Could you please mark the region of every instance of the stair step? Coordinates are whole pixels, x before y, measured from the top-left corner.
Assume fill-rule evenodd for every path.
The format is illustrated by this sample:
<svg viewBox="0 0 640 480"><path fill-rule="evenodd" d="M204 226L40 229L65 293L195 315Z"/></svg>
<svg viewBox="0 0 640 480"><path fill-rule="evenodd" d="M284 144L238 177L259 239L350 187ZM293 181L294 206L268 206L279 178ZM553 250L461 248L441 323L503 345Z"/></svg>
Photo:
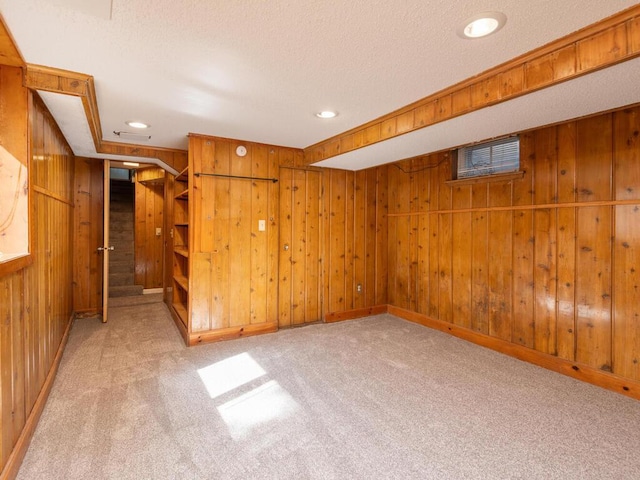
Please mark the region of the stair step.
<svg viewBox="0 0 640 480"><path fill-rule="evenodd" d="M128 273L133 274L135 270L133 263L128 261L113 261L112 262L110 258L109 267L109 274Z"/></svg>
<svg viewBox="0 0 640 480"><path fill-rule="evenodd" d="M119 286L132 285L134 282L134 274L129 272L130 273L115 273L109 272L109 286Z"/></svg>

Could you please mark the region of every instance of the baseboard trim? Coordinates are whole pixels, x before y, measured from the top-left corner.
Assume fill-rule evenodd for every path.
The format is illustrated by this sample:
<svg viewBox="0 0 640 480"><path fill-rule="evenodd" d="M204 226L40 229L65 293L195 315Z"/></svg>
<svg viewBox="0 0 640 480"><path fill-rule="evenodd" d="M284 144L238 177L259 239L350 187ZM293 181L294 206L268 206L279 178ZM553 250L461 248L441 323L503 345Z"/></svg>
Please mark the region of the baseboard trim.
<svg viewBox="0 0 640 480"><path fill-rule="evenodd" d="M11 480L15 479L27 451L53 385L69 336L75 314L72 314L64 333L57 351L54 360L39 394L20 434L8 458L4 468L0 474L0 480Z"/></svg>
<svg viewBox="0 0 640 480"><path fill-rule="evenodd" d="M278 331L278 326L277 322L269 322L260 324L226 328L211 331L192 333L189 336L189 346L199 345L199 344L216 342L226 340L235 339L243 337L268 333L272 333Z"/></svg>
<svg viewBox="0 0 640 480"><path fill-rule="evenodd" d="M381 305L370 307L356 309L343 312L331 313L327 314L324 319L325 323L331 323L355 319L373 315L387 313L389 307L385 304L386 305Z"/></svg>
<svg viewBox="0 0 640 480"><path fill-rule="evenodd" d="M163 288L161 287L157 288L155 288L143 289L143 293L144 295L149 294L154 294L163 293Z"/></svg>
<svg viewBox="0 0 640 480"><path fill-rule="evenodd" d="M624 378L611 373L602 371L584 364L563 359L503 340L423 315L412 311L389 305L388 313L420 325L450 334L459 338L544 368L624 395L640 401L640 382Z"/></svg>

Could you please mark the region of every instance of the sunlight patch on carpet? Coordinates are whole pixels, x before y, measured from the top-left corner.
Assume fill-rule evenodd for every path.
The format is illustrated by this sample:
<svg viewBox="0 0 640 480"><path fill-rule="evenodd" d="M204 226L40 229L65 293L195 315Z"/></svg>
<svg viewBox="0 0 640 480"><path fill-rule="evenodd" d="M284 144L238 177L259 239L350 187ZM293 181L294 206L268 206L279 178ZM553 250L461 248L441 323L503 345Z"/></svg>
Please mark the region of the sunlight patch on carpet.
<svg viewBox="0 0 640 480"><path fill-rule="evenodd" d="M252 434L259 427L272 422L281 421L293 415L300 407L290 394L279 385L277 381L271 380L247 393L240 396L218 407L218 411L227 425L232 436L235 440L239 440Z"/></svg>
<svg viewBox="0 0 640 480"><path fill-rule="evenodd" d="M264 370L249 354L245 352L215 363L206 367L199 369L198 373L209 394L212 399L231 391L266 374Z"/></svg>

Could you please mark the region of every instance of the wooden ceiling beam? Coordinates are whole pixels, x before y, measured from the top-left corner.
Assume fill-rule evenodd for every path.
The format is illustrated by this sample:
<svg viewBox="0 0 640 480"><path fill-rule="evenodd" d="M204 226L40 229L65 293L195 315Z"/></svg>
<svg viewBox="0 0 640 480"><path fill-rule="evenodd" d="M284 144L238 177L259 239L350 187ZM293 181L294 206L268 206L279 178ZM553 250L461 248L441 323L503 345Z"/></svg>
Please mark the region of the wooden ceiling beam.
<svg viewBox="0 0 640 480"><path fill-rule="evenodd" d="M304 163L311 164L395 137L542 89L640 56L640 4L612 16L461 82L376 119L308 147L304 149Z"/></svg>

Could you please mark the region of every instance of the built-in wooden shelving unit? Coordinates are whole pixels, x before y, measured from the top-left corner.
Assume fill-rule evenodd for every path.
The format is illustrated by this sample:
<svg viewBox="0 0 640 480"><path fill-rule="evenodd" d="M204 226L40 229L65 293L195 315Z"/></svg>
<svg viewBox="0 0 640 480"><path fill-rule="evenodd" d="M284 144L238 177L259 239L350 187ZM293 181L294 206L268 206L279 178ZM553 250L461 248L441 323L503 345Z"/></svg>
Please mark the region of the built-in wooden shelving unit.
<svg viewBox="0 0 640 480"><path fill-rule="evenodd" d="M173 267L173 290L172 307L176 315L183 325L185 334L188 330L189 308L189 236L190 221L189 212L189 191L191 187L189 180L189 165L176 176L174 186L174 244Z"/></svg>

